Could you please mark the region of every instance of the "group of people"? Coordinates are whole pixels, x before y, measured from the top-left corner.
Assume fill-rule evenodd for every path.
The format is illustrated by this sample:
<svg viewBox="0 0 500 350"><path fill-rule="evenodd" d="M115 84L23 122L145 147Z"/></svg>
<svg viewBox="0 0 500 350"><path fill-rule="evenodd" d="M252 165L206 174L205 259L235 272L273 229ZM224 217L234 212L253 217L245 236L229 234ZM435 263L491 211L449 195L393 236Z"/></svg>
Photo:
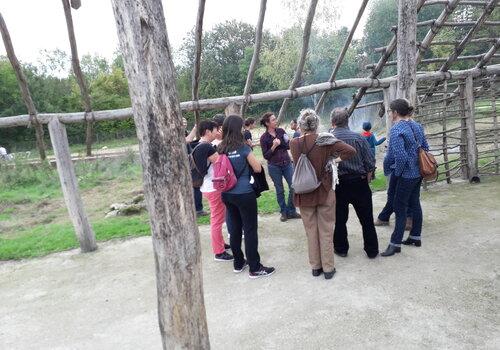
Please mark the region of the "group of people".
<svg viewBox="0 0 500 350"><path fill-rule="evenodd" d="M323 274L326 279L331 279L335 273L334 254L346 258L349 248L347 224L350 203L353 206L362 228L365 252L370 259L377 258L379 250L376 226L388 225L392 212L396 217L395 226L388 247L380 255L388 257L400 252L402 244L421 246L422 212L420 204L420 187L422 179L419 172L418 153L420 147L428 150L423 128L411 118L413 110L406 99L396 99L390 103L388 112L394 123L390 131L388 148L384 161L384 174L389 177L386 205L375 222L373 216L372 193L369 184L374 177L376 167L375 146L385 141L376 139L368 122L363 125L364 132L360 134L349 129L349 116L346 108L335 108L331 114L331 130L319 133L320 119L313 109L302 110L298 119L290 125L295 132L291 139L283 128L279 128L276 116L271 112L264 113L259 122L266 130L259 139L263 157L267 160L268 172L275 186L281 221L301 218L307 236L309 260L314 277ZM239 273L249 267L249 278L269 276L275 271L275 267L266 267L261 263L258 248L257 197L253 185L256 175L263 171L262 165L253 152L254 143L251 132L256 123L253 118L243 119L236 115L217 115L212 119L199 122L200 141L190 152L190 156L193 184L208 201L210 209L211 240L215 261L233 261L234 273ZM293 193L294 164L298 164L300 156L304 154L314 170L318 183L315 189L309 192ZM237 179L236 185L226 192L218 192L212 185L214 165L220 155L227 155ZM412 223L409 237L403 241L408 213L411 213ZM224 242L222 227L225 220L229 234L229 245ZM286 200L283 178L288 185L289 195ZM245 253L241 249L242 240L245 244Z"/></svg>

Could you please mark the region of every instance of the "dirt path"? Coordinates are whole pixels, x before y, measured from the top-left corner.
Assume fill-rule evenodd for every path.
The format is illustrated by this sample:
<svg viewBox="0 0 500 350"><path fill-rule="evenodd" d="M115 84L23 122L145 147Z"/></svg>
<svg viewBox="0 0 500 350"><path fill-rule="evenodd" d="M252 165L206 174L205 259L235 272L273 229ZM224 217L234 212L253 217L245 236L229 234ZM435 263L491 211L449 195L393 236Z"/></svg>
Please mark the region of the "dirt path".
<svg viewBox="0 0 500 350"><path fill-rule="evenodd" d="M403 248L403 252L395 257L368 260L362 250L360 229L356 219L351 217L350 228L351 249L347 258L336 258L337 274L332 281L311 277L307 261L304 231L300 221L280 223L277 216L264 217L260 222L260 249L263 262L277 266L277 273L268 279L250 280L246 274L233 275L230 264L214 262L209 247L208 227L201 227L205 297L212 349L219 349L424 349L500 349L499 282L500 250L500 178L474 186L463 184L435 187L424 195L425 223L422 248ZM96 253L83 255L75 251L56 254L36 260L2 263L0 269L0 349L161 349L157 322L154 271L150 237L139 238L102 244ZM391 229L379 229L380 246L385 249ZM376 211L380 210L385 198L382 192L374 195Z"/></svg>

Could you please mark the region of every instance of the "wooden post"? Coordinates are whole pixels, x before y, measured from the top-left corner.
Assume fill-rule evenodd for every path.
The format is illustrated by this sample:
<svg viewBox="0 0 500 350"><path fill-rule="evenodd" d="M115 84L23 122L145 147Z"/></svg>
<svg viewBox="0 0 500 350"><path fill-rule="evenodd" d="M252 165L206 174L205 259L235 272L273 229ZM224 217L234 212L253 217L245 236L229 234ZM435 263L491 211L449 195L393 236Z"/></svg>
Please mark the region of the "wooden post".
<svg viewBox="0 0 500 350"><path fill-rule="evenodd" d="M388 88L384 88L383 91L384 103L385 111L386 133L387 142L389 142L390 136L390 130L392 126L392 120L389 115L388 111L389 111L390 102L396 98L396 91L397 87L396 86L397 84L398 83L394 82L390 84Z"/></svg>
<svg viewBox="0 0 500 350"><path fill-rule="evenodd" d="M225 108L224 113L226 116L226 117L230 115L240 115L241 111L241 106L235 103L231 103Z"/></svg>
<svg viewBox="0 0 500 350"><path fill-rule="evenodd" d="M499 140L500 140L499 136L499 132L497 116L496 99L496 94L495 77L492 77L491 79L490 94L491 92L492 115L493 120L494 138L495 159L496 169L495 173L498 174L500 169L499 160Z"/></svg>
<svg viewBox="0 0 500 350"><path fill-rule="evenodd" d="M68 33L72 57L72 66L81 95L85 111L86 127L86 156L92 156L93 127L94 119L91 104L91 100L83 74L81 70L76 41L69 0L62 0L64 10Z"/></svg>
<svg viewBox="0 0 500 350"><path fill-rule="evenodd" d="M57 118L53 118L48 125L52 146L56 159L57 168L66 205L78 239L80 246L82 252L89 252L97 249L95 236L85 211L78 187L78 181L75 172L74 165L72 160L67 137L66 128Z"/></svg>
<svg viewBox="0 0 500 350"><path fill-rule="evenodd" d="M460 153L461 173L461 178L464 180L468 179L469 175L468 163L467 160L467 133L466 129L467 125L466 120L466 108L467 108L465 100L465 80L460 80L458 88L459 88L460 108L460 123L461 127L460 148Z"/></svg>
<svg viewBox="0 0 500 350"><path fill-rule="evenodd" d="M478 151L476 139L475 116L474 94L473 81L472 76L468 76L465 80L465 110L467 134L467 150L468 178L470 182L479 182L478 171Z"/></svg>
<svg viewBox="0 0 500 350"><path fill-rule="evenodd" d="M258 22L256 28L254 48L253 54L248 73L243 94L247 97L250 93L252 84L255 72L259 61L259 57L262 40L263 26L265 15L266 10L267 0L261 0ZM247 106L245 102L241 107L240 115L243 117Z"/></svg>
<svg viewBox="0 0 500 350"><path fill-rule="evenodd" d="M293 80L289 88L291 90L296 88L301 78L307 55L309 46L309 42L311 31L312 24L314 17L318 0L311 0L309 8L308 13L304 27L302 47L300 58L295 73ZM277 122L279 125L285 115L288 106L290 102L290 98L285 98L283 102L277 117Z"/></svg>
<svg viewBox="0 0 500 350"><path fill-rule="evenodd" d="M196 25L195 30L195 47L193 67L192 82L192 97L193 101L197 101L199 98L199 88L201 65L202 39L203 27L203 22L205 6L205 0L199 0L199 5L198 9ZM195 119L195 123L198 131L199 129L200 117L200 113L199 109L194 111Z"/></svg>
<svg viewBox="0 0 500 350"><path fill-rule="evenodd" d="M157 284L159 326L164 349L210 349L203 293L200 238L196 221L191 179L183 134L182 117L175 81L175 70L167 34L163 8L161 0L112 0L112 4L131 97L143 170L143 183L151 225Z"/></svg>
<svg viewBox="0 0 500 350"><path fill-rule="evenodd" d="M417 14L417 0L399 0L398 13L397 46L397 66L398 80L396 98L406 98L412 106L416 105L417 99L416 86L417 88L416 71L416 64L417 48L416 44Z"/></svg>
<svg viewBox="0 0 500 350"><path fill-rule="evenodd" d="M29 116L29 126L33 123L35 130L36 142L40 157L43 162L46 158L43 126L39 122L37 118L37 111L31 96L26 78L14 50L9 32L5 22L1 13L0 14L0 30L7 55L13 68L18 82L23 100L27 108Z"/></svg>
<svg viewBox="0 0 500 350"><path fill-rule="evenodd" d="M448 86L446 80L444 83L443 107L444 109L442 113L442 126L443 134L442 138L443 152L443 156L445 171L446 180L448 184L451 184L451 177L449 168L449 164L447 136L447 116L448 118L447 109L448 104L446 100L448 96L447 91Z"/></svg>

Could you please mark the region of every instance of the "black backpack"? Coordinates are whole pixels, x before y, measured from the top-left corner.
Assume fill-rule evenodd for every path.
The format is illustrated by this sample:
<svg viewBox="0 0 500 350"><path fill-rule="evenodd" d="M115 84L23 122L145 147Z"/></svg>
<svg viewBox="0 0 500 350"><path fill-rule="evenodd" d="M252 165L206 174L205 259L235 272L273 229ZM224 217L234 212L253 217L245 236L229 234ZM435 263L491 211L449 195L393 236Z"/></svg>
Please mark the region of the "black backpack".
<svg viewBox="0 0 500 350"><path fill-rule="evenodd" d="M208 161L206 166L202 169L199 168L196 163L194 158L194 154L196 150L202 143L201 141L192 151L188 156L193 187L198 188L202 186L204 179L205 175L207 174L209 165Z"/></svg>

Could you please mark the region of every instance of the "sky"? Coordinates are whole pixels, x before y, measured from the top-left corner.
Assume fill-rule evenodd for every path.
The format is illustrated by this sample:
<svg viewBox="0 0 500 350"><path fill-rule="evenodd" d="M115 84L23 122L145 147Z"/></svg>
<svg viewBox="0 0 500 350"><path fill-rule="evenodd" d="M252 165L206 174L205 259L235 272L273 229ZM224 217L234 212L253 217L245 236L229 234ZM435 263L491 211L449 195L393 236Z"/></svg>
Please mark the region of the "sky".
<svg viewBox="0 0 500 350"><path fill-rule="evenodd" d="M25 63L36 63L40 56L39 52L44 49L49 50L60 49L69 53L69 45L63 8L60 0L0 0L0 10L9 29L16 54L19 60ZM72 11L78 49L80 57L85 54L96 54L110 59L118 48L118 39L110 0L83 0L80 9ZM219 23L233 19L256 25L260 4L260 0L206 0L204 30L209 30ZM170 43L174 51L180 47L185 36L195 26L198 0L164 0L163 4ZM355 19L362 0L320 0L317 13L318 20L313 23L317 26L330 22L336 29L344 26L350 28ZM276 33L297 20L297 14L287 8L287 0L268 0L264 28ZM324 7L334 3L337 8L336 16L325 15ZM368 9L367 8L356 33L355 38L361 37ZM305 18L308 2L301 0L295 3L305 3L304 9L297 12ZM5 55L5 48L0 43L0 55Z"/></svg>

